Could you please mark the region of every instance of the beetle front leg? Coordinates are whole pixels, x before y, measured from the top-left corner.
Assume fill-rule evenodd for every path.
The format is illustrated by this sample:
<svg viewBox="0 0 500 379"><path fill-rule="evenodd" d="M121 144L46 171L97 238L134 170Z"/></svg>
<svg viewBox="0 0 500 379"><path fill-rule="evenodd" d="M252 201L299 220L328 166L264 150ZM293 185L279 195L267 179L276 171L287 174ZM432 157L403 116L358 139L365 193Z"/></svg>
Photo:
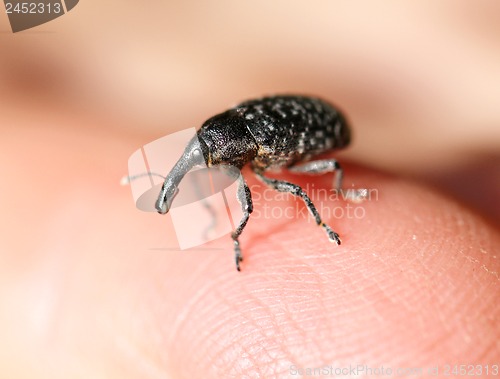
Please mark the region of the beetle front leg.
<svg viewBox="0 0 500 379"><path fill-rule="evenodd" d="M324 160L318 160L292 166L287 169L294 173L303 173L317 175L332 172L336 173L334 184L337 191L341 192L342 183L343 177L343 170L338 162L334 159L328 159Z"/></svg>
<svg viewBox="0 0 500 379"><path fill-rule="evenodd" d="M301 198L314 218L318 226L321 226L326 232L330 241L334 242L338 245L341 245L341 240L338 234L328 225L323 222L311 199L309 197L301 187L295 184L285 181L269 178L264 176L261 171L255 169L255 173L259 179L272 188L280 192L285 192L290 193Z"/></svg>
<svg viewBox="0 0 500 379"><path fill-rule="evenodd" d="M239 239L238 239L247 223L250 215L253 211L253 206L250 189L244 179L240 173L238 180L239 181L237 193L237 198L239 203L240 203L243 214L243 216L238 225L231 235L234 243L235 257L235 261L237 270L240 271L240 262L243 261L243 257L240 246Z"/></svg>

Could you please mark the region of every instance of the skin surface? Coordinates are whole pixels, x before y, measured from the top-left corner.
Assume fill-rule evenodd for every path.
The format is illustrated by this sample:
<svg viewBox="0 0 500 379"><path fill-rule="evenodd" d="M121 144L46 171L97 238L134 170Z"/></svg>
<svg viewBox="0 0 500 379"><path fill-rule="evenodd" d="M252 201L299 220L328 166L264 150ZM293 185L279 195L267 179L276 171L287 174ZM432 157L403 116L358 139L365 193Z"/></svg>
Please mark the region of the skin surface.
<svg viewBox="0 0 500 379"><path fill-rule="evenodd" d="M66 15L32 30L12 35L5 13L0 12L0 378L113 378L289 378L291 364L301 368L359 365L428 369L438 366L442 377L445 364L498 364L500 333L499 232L500 71L498 1L376 1L363 3L326 0L315 3L287 0L240 2L134 2L85 0ZM241 239L245 260L240 274L234 268L232 242L228 236L194 250L178 252L171 217L136 210L128 187L119 187L130 154L141 146L170 133L193 126L243 100L279 92L318 95L343 108L354 130L351 148L334 155L345 168L345 187L377 189L378 197L362 203L362 217L323 217L343 238L340 248L328 242L324 232L300 215L306 210L299 200L262 199L266 192L247 169L244 173L254 194L255 210ZM331 189L332 176L316 177L281 174L280 178ZM293 210L293 217L263 218L264 209ZM347 210L348 202L321 200L324 209Z"/></svg>
<svg viewBox="0 0 500 379"><path fill-rule="evenodd" d="M175 247L173 226L165 216L138 212L132 205L128 188L116 185L123 172L122 163L136 144L130 137L114 138L99 130L89 135L84 122L68 131L63 115L38 117L36 130L30 120L22 125L34 138L23 142L21 133L12 127L1 143L3 177L18 184L6 188L2 200L2 250L10 253L2 257L0 322L10 326L3 331L2 372L18 377L65 378L72 376L206 378L235 377L288 377L291 364L299 367L342 366L365 364L374 367L421 367L468 362L493 364L499 353L498 254L500 243L498 233L470 211L425 187L363 167L345 163L345 187L377 189L378 197L362 203L363 217L327 219L344 239L341 248L328 242L322 230L304 218L280 219L251 218L241 240L246 257L240 274L234 268L231 238L225 237L198 250L179 252L154 248ZM315 188L330 188L332 176L310 177L283 175L299 184L314 183ZM301 202L276 200L256 201L256 213L266 204L281 210ZM244 172L256 198L264 192L248 169ZM43 170L33 171L31 158L15 149L20 146L35 157ZM325 207L347 207L345 201L324 201ZM118 158L95 170L111 154ZM57 141L52 150L44 148L49 142ZM7 162L18 161L15 171ZM2 115L4 126L12 121ZM20 170L31 175L16 176ZM59 118L60 129L53 125Z"/></svg>

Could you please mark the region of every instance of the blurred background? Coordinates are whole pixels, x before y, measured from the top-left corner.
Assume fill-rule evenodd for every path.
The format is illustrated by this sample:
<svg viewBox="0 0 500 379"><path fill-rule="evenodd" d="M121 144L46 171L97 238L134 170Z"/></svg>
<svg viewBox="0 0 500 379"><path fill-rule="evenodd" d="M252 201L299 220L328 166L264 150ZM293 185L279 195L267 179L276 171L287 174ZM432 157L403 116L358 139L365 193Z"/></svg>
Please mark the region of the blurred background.
<svg viewBox="0 0 500 379"><path fill-rule="evenodd" d="M500 4L496 1L350 2L346 1L290 2L284 0L241 2L227 1L194 3L177 1L149 2L98 1L85 0L67 14L49 23L16 34L12 33L4 11L0 16L0 107L4 120L0 126L3 135L13 128L30 138L29 127L15 123L21 118L37 129L36 114L64 114L85 123L89 132L108 127L116 138L136 137L138 146L176 130L199 125L210 116L248 98L275 93L318 94L346 111L355 132L353 147L342 155L363 164L429 181L479 210L492 220L499 221L500 81Z"/></svg>

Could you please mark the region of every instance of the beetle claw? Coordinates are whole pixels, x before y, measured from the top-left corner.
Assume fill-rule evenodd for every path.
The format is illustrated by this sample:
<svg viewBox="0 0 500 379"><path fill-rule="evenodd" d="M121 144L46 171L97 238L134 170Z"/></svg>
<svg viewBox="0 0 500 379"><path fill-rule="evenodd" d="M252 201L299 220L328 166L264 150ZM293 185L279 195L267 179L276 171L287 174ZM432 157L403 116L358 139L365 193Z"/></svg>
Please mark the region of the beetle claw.
<svg viewBox="0 0 500 379"><path fill-rule="evenodd" d="M322 223L321 225L326 231L328 235L330 242L333 242L337 244L337 245L341 245L341 241L340 236L327 225L328 224Z"/></svg>

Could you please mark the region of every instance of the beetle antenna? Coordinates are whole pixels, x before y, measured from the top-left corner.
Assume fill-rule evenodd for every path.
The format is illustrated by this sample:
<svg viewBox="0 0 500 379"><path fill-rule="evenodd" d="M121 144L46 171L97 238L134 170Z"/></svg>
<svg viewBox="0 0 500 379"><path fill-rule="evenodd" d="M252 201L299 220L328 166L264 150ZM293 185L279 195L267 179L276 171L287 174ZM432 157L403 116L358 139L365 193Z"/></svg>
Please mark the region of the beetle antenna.
<svg viewBox="0 0 500 379"><path fill-rule="evenodd" d="M163 178L161 179L165 179L165 176L162 175L157 173L151 172L145 172L147 173L135 174L137 175L126 176L122 177L119 184L124 186L130 184L132 181L145 176L157 176Z"/></svg>

